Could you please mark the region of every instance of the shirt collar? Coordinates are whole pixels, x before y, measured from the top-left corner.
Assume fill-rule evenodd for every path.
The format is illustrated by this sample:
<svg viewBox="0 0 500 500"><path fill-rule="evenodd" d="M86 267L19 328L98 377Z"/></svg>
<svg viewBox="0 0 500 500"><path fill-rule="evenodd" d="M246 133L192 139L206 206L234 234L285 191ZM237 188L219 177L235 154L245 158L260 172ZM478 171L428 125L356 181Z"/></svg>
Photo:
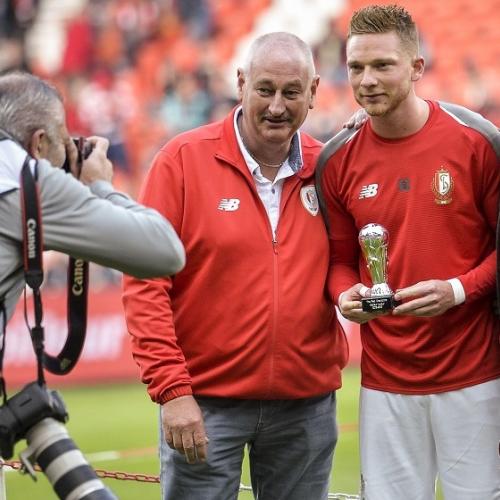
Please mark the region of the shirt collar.
<svg viewBox="0 0 500 500"><path fill-rule="evenodd" d="M280 169L288 165L295 174L302 168L303 163L301 147L301 140L299 131L297 131L292 138L290 151L288 157ZM237 123L238 118L242 112L242 107L239 105L234 114L234 127L235 133L240 150L251 173L254 174L259 165L250 154L246 148L241 137Z"/></svg>

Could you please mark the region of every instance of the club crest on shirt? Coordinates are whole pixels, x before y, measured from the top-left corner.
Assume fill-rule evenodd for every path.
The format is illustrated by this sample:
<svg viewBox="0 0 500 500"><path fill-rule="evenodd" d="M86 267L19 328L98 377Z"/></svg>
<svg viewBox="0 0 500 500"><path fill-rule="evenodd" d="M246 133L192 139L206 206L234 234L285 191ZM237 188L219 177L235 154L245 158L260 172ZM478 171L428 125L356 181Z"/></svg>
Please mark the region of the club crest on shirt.
<svg viewBox="0 0 500 500"><path fill-rule="evenodd" d="M454 186L454 182L450 172L441 165L440 169L435 172L431 186L433 192L435 196L435 202L439 205L446 205L452 202L452 194Z"/></svg>
<svg viewBox="0 0 500 500"><path fill-rule="evenodd" d="M319 204L317 195L315 187L313 185L309 185L301 188L300 193L301 200L304 207L311 215L316 216L319 211Z"/></svg>

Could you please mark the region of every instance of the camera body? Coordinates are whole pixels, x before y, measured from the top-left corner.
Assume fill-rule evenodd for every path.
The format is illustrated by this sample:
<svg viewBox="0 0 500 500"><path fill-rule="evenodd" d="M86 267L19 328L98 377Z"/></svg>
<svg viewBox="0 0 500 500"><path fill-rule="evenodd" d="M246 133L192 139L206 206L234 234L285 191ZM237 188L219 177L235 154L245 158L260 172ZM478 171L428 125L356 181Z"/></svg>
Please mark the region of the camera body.
<svg viewBox="0 0 500 500"><path fill-rule="evenodd" d="M0 456L5 459L9 459L13 456L14 446L17 442L25 437L28 430L42 420L49 417L64 423L68 420L68 414L63 401L59 394L53 390L48 390L44 387L40 386L36 381L27 385L19 392L9 399L0 408Z"/></svg>
<svg viewBox="0 0 500 500"><path fill-rule="evenodd" d="M18 393L0 407L0 456L5 459L10 459L13 454L14 444L25 437L29 447L20 453L23 470L28 473L36 480L34 465L38 464L52 486L59 499L64 500L117 500L116 496L102 483L77 446L69 436L64 424L69 419L63 400L56 391L50 391L36 382L27 385Z"/></svg>
<svg viewBox="0 0 500 500"><path fill-rule="evenodd" d="M77 138L72 138L73 141L76 147L78 152L77 163L78 167L78 171L80 171L83 160L87 159L91 153L93 149L92 143L83 137L79 137ZM62 167L63 170L68 173L71 173L71 169L69 160L67 156Z"/></svg>

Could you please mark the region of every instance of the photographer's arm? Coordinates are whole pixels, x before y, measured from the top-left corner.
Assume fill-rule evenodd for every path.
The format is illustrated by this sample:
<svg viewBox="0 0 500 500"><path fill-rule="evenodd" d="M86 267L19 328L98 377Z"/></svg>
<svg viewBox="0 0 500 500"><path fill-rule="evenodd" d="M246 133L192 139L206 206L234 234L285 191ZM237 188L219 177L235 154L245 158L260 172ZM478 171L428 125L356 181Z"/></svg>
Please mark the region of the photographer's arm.
<svg viewBox="0 0 500 500"><path fill-rule="evenodd" d="M139 277L162 276L174 274L183 268L185 258L183 246L170 223L154 210L140 205L124 194L116 192L109 182L111 175L111 166L101 150L95 149L87 162L102 163L103 176L94 175L88 188L71 176L58 169L53 168L43 161L39 163L39 181L41 196L44 238L46 249L52 249ZM82 170L82 178L86 173L86 161Z"/></svg>

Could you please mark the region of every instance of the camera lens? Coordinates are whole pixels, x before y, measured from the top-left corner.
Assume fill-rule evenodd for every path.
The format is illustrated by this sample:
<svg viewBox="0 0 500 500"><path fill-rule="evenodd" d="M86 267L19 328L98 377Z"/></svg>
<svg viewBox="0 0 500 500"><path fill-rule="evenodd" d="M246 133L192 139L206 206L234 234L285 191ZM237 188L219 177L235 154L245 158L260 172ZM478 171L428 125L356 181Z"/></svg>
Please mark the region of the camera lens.
<svg viewBox="0 0 500 500"><path fill-rule="evenodd" d="M26 432L26 437L29 447L28 449L47 477L59 498L63 500L117 500L113 493L105 487L74 442L69 436L65 426L61 423L51 418L45 418Z"/></svg>

